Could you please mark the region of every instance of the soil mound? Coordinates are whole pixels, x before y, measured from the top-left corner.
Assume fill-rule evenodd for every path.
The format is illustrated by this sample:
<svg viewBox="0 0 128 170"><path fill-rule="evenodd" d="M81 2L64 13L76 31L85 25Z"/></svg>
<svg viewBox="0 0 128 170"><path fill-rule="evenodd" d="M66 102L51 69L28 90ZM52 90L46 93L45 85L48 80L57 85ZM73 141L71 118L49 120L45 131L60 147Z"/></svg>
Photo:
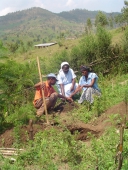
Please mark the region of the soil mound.
<svg viewBox="0 0 128 170"><path fill-rule="evenodd" d="M88 141L89 139L89 133L95 136L95 137L99 137L103 133L106 128L107 127L111 126L111 122L109 121L108 121L111 115L120 115L123 119L125 116L128 121L128 118L126 104L123 102L120 103L112 107L106 111L99 117L94 121L87 124L84 123L80 121L76 122L74 123L76 124L67 124L65 120L65 122L63 122L67 127L71 133L71 134L75 134L78 131L77 140ZM2 134L0 136L0 147L11 147L13 146L15 142L14 135L14 128L7 130ZM61 114L63 117L66 113L74 108L78 108L79 107L75 104L73 103L63 104L65 103L60 103L57 107L56 105L54 112L59 112L61 117ZM23 144L24 143L30 139L31 132L30 130L30 126L28 125L24 126L23 126L20 131L20 140ZM43 131L48 128L51 128L51 126L47 126L44 122L39 121L33 124L33 130L32 128L33 137L37 132L42 131ZM57 124L53 123L53 126L59 130L61 130L61 128L55 125Z"/></svg>

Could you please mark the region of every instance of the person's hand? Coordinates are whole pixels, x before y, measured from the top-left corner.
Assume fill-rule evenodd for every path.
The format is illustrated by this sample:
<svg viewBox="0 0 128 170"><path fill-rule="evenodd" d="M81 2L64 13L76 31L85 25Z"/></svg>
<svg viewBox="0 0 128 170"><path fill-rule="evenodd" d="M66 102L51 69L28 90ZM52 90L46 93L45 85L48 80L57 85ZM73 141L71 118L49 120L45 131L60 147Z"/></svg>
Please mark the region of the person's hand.
<svg viewBox="0 0 128 170"><path fill-rule="evenodd" d="M66 97L66 100L70 101L68 102L73 102L73 99L69 97Z"/></svg>
<svg viewBox="0 0 128 170"><path fill-rule="evenodd" d="M40 86L40 88L44 90L45 86L46 86L45 83L42 83Z"/></svg>
<svg viewBox="0 0 128 170"><path fill-rule="evenodd" d="M73 94L72 94L68 97L71 98L73 97Z"/></svg>
<svg viewBox="0 0 128 170"><path fill-rule="evenodd" d="M61 98L61 99L64 103L66 100L67 99Z"/></svg>

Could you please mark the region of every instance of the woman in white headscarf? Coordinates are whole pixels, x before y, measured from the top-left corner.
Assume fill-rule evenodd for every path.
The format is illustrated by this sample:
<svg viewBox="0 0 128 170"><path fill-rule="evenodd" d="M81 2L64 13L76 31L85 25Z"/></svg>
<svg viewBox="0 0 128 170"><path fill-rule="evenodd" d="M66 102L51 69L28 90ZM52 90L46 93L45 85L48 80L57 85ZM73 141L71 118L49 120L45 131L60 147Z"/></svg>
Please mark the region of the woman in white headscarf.
<svg viewBox="0 0 128 170"><path fill-rule="evenodd" d="M74 72L70 67L68 62L62 62L61 65L61 70L60 68L59 73L57 77L58 81L57 83L58 85L58 89L61 94L67 97L71 95L75 90L78 85L75 80L76 76Z"/></svg>

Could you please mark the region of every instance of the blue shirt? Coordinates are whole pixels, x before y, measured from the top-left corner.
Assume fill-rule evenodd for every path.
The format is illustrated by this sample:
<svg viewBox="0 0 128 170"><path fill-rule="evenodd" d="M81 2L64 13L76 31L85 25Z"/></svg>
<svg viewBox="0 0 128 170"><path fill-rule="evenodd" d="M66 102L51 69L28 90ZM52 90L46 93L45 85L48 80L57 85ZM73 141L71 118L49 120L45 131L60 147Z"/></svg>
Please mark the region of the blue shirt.
<svg viewBox="0 0 128 170"><path fill-rule="evenodd" d="M95 79L95 81L92 87L95 89L96 89L100 91L100 89L98 87L97 80L98 82L98 77L95 73L89 72L88 75L87 81L85 77L86 76L82 76L79 81L79 84L80 86L85 85L90 85L92 81L92 79ZM87 88L88 87L83 87L83 91L85 91Z"/></svg>

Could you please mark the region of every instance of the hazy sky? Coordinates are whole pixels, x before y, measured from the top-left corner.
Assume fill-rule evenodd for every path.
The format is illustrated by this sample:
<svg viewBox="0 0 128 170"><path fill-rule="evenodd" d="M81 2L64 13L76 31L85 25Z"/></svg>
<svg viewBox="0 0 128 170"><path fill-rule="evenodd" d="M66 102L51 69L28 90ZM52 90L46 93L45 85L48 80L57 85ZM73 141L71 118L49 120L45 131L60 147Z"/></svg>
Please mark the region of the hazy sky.
<svg viewBox="0 0 128 170"><path fill-rule="evenodd" d="M125 6L124 4L124 0L0 0L0 16L5 15L8 13L17 11L27 9L33 7L40 7L48 10L52 12L57 13L64 11L67 11L78 8L81 9L85 9L93 11L94 10L99 10L107 12L121 12L121 9Z"/></svg>

